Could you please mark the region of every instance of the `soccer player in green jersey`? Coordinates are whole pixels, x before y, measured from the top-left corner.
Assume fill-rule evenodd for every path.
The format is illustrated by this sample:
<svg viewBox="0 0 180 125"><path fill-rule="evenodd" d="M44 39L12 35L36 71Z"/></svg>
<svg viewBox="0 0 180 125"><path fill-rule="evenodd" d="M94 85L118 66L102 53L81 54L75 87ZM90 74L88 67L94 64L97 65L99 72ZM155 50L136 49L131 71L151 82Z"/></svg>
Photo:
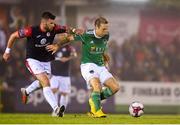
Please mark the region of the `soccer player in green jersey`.
<svg viewBox="0 0 180 125"><path fill-rule="evenodd" d="M82 42L82 48L81 69L81 73L83 77L86 81L88 88L91 89L91 93L90 97L89 102L91 109L91 116L96 117L106 117L106 113L105 115L102 110L101 100L107 99L109 97L116 93L119 89L119 85L115 79L106 67L107 62L108 64L109 58L106 53L107 49L107 43L109 39L108 22L104 17L100 17L95 20L95 28L92 30L88 30L85 32L80 34L76 34L71 38L67 38L69 39ZM60 46L64 44L64 42L62 42L57 45L50 45L46 48L50 51L56 52L59 46L60 45ZM104 85L105 89L101 89ZM68 36L71 37L73 36Z"/></svg>

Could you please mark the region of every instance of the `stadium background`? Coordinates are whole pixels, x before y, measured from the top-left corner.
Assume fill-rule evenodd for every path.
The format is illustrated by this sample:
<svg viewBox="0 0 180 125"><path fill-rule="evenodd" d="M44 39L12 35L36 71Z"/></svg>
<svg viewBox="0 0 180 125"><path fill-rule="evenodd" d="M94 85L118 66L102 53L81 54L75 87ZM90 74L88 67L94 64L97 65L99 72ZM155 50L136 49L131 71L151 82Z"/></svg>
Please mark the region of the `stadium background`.
<svg viewBox="0 0 180 125"><path fill-rule="evenodd" d="M0 91L0 112L50 112L50 108L45 101L41 91L40 90L32 94L29 105L22 105L20 98L20 88L26 86L31 83L34 79L24 65L25 53L25 39L18 41L15 45L12 52L12 59L6 64L2 59L2 55L5 49L6 41L11 33L18 28L30 25L35 25L39 24L40 17L42 12L48 10L54 13L58 16L58 23L65 24L75 27L86 28L93 28L93 22L97 16L104 16L109 20L111 37L110 39L109 50L111 57L111 71L121 83L121 89L116 96L103 103L105 104L104 110L109 112L118 113L128 113L128 105L133 101L141 101L145 106L145 112L150 113L179 114L180 110L179 106L180 102L180 70L179 66L180 62L180 13L180 2L177 0L53 0L49 1L41 0L32 1L26 0L1 0L0 3ZM88 93L80 72L79 66L80 64L80 44L73 44L78 51L78 58L74 59L71 64L71 69L72 91L69 105L68 106L67 112L83 113L87 112L88 106L87 101L88 97Z"/></svg>

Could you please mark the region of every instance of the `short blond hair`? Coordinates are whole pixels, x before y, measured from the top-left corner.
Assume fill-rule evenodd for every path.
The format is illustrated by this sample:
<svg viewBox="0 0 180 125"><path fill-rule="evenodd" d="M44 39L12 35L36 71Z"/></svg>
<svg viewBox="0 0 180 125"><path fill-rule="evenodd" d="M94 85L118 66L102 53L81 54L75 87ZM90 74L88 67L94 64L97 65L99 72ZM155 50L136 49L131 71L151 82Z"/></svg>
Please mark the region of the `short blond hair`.
<svg viewBox="0 0 180 125"><path fill-rule="evenodd" d="M96 26L99 27L100 27L101 24L108 24L108 23L107 19L103 17L100 17L96 19L94 24L95 26L96 28Z"/></svg>

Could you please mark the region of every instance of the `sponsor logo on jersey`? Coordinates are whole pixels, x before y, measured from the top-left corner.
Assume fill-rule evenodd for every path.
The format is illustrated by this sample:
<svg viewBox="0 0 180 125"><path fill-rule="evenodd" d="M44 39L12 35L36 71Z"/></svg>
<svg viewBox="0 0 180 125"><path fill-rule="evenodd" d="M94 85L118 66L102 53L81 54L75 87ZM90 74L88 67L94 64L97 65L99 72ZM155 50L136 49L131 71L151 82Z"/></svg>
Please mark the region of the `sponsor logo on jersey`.
<svg viewBox="0 0 180 125"><path fill-rule="evenodd" d="M43 45L39 44L35 44L35 47L45 47L51 43L46 43L48 44L41 44Z"/></svg>
<svg viewBox="0 0 180 125"><path fill-rule="evenodd" d="M96 50L96 47L94 46L93 45L90 49L91 52Z"/></svg>
<svg viewBox="0 0 180 125"><path fill-rule="evenodd" d="M93 47L90 48L90 53L93 54L100 54L104 52L105 50L105 48L102 48L93 46Z"/></svg>
<svg viewBox="0 0 180 125"><path fill-rule="evenodd" d="M40 44L42 44L42 45L46 43L47 40L44 38L42 40L41 38Z"/></svg>
<svg viewBox="0 0 180 125"><path fill-rule="evenodd" d="M35 44L35 47L43 47L49 45L51 43L47 43L47 41L44 37L42 40L41 38L40 44Z"/></svg>

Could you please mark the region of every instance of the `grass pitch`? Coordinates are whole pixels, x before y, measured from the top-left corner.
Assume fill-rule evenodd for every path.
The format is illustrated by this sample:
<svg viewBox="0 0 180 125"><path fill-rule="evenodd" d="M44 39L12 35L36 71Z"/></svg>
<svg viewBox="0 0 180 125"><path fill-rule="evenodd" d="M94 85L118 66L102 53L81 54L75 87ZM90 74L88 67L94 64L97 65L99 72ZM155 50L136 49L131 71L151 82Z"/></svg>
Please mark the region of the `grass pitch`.
<svg viewBox="0 0 180 125"><path fill-rule="evenodd" d="M51 117L50 114L14 114L16 113L8 114L2 114L1 112L0 117L0 124L28 124L26 123L33 124L180 124L180 115L143 115L142 117L136 118L132 117L128 115L113 114L109 114L107 118L92 118L88 116L85 114L65 114L65 116L63 118L59 117Z"/></svg>

